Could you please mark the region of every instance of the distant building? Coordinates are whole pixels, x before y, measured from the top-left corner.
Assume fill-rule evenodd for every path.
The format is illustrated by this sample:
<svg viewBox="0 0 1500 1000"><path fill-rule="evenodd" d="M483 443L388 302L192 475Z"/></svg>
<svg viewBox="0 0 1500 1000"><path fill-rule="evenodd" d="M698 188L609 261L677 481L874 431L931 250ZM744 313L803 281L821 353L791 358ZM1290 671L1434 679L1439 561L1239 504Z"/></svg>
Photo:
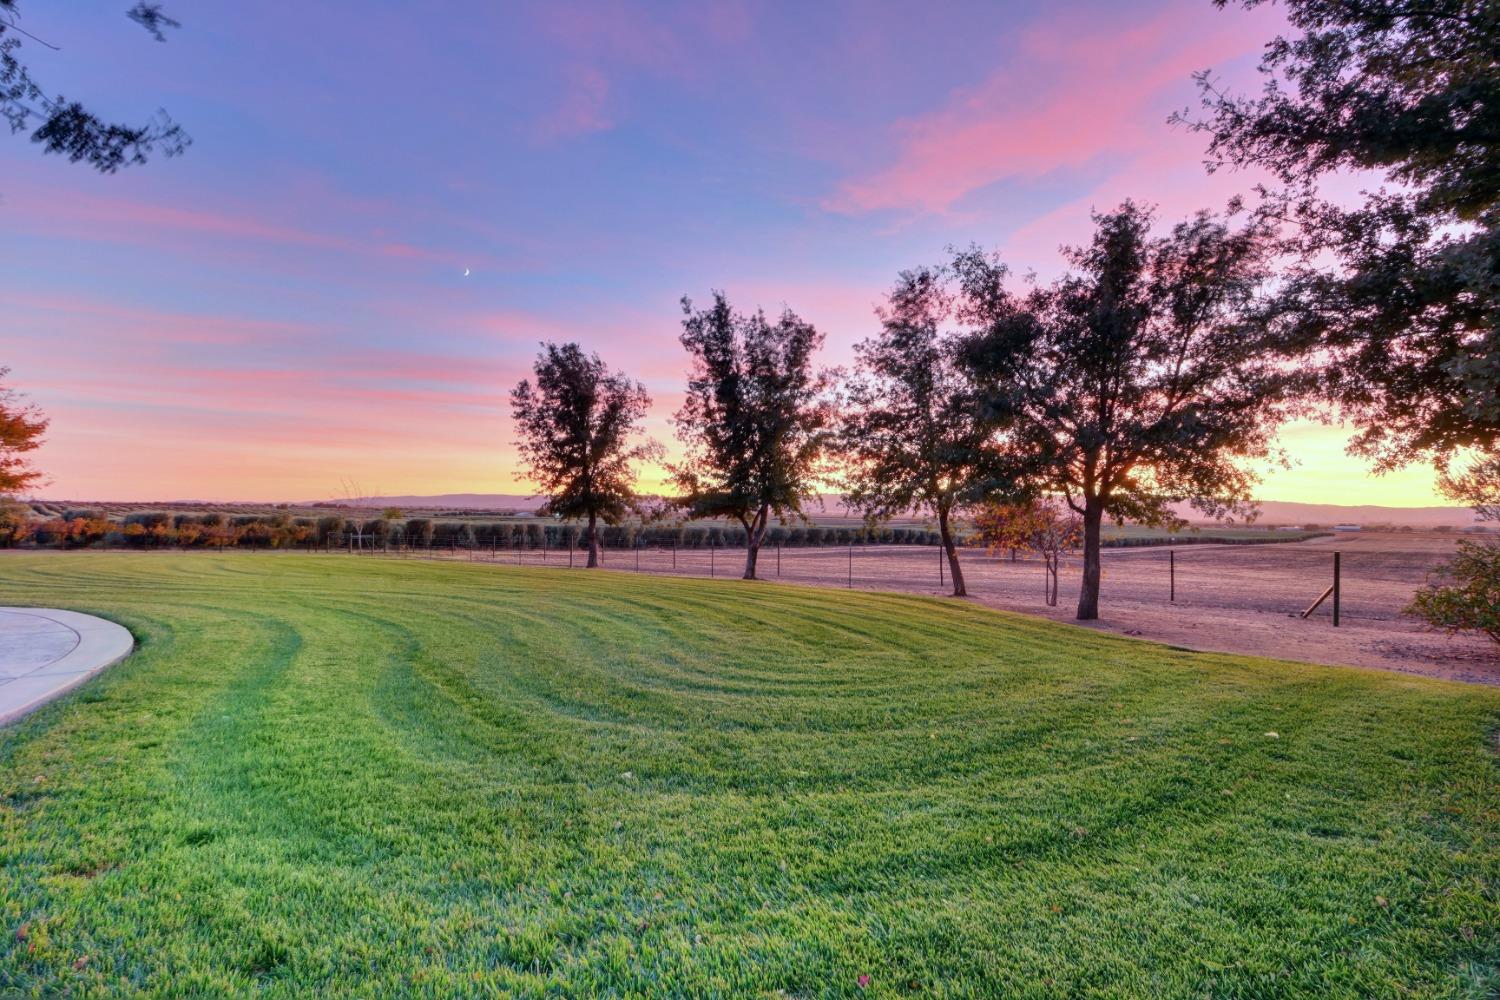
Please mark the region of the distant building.
<svg viewBox="0 0 1500 1000"><path fill-rule="evenodd" d="M1333 525L1333 530L1340 532L1357 532L1362 530L1362 525L1346 523L1344 524L1337 524Z"/></svg>

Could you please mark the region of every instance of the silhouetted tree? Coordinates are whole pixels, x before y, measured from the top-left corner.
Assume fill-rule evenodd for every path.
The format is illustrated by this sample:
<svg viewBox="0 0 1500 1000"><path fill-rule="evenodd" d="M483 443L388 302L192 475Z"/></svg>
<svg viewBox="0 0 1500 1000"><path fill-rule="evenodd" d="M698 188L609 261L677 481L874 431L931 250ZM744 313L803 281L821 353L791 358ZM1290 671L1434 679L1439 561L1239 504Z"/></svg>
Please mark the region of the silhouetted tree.
<svg viewBox="0 0 1500 1000"><path fill-rule="evenodd" d="M845 386L847 397L840 437L846 468L847 503L870 518L883 519L918 510L934 514L951 572L954 596L965 596L966 589L951 526L951 517L995 488L998 471L986 451L994 432L993 423L982 418L980 392L958 357L962 338L947 324L953 317L955 300L942 270L926 268L901 273L880 314L882 333L857 345L858 370Z"/></svg>
<svg viewBox="0 0 1500 1000"><path fill-rule="evenodd" d="M512 412L520 435L518 444L528 474L548 500L539 514L587 520L588 567L598 566L598 521L616 525L629 511L636 499L634 464L657 454L653 442L633 443L651 401L643 385L630 380L623 372L611 372L597 355L585 355L577 343L559 345L545 343L533 367L536 384L524 379L511 393Z"/></svg>
<svg viewBox="0 0 1500 1000"><path fill-rule="evenodd" d="M17 0L0 0L0 113L8 122L13 134L30 130L32 141L40 143L46 152L63 154L73 162L83 161L103 173L113 173L124 165L144 163L150 153L159 147L168 156L179 154L190 144L190 138L161 110L145 124L133 126L105 122L76 101L47 93L18 58L23 36L50 48L57 48L20 27ZM162 12L159 4L137 2L126 15L149 32L160 43L166 40L165 29L180 27L179 23Z"/></svg>
<svg viewBox="0 0 1500 1000"><path fill-rule="evenodd" d="M1285 187L1275 195L1284 204L1301 262L1287 277L1287 295L1304 310L1299 339L1323 361L1323 392L1362 426L1353 447L1386 468L1430 457L1441 467L1465 448L1494 454L1500 439L1500 131L1500 6L1490 0L1287 0L1279 7L1293 30L1268 44L1261 65L1266 84L1257 96L1223 93L1207 73L1198 75L1208 117L1188 124L1210 135L1209 167L1254 166L1270 170ZM1376 171L1395 185L1367 193L1356 208L1337 207L1320 194L1319 181L1350 171Z"/></svg>
<svg viewBox="0 0 1500 1000"><path fill-rule="evenodd" d="M35 405L24 403L18 393L4 385L3 381L9 373L9 368L0 367L0 498L9 497L38 483L43 474L29 465L25 455L39 447L49 422Z"/></svg>
<svg viewBox="0 0 1500 1000"><path fill-rule="evenodd" d="M1090 246L1065 251L1072 271L1054 283L1013 298L1005 289L1006 268L977 250L959 254L954 265L965 290L964 309L980 326L965 354L1018 452L1029 456L1034 487L1064 498L1083 519L1084 574L1076 617L1086 620L1098 617L1102 519L1163 523L1172 519L1168 504L1185 499L1212 516L1244 508L1256 477L1236 459L1269 454L1273 430L1283 418L1291 377L1268 349L1275 335L1263 301L1273 243L1268 223L1258 217L1239 230L1204 212L1159 238L1150 237L1151 212L1128 202L1113 213L1096 216L1097 230Z"/></svg>
<svg viewBox="0 0 1500 1000"><path fill-rule="evenodd" d="M696 312L688 298L681 300L685 317L680 339L693 361L686 398L674 421L686 451L685 461L671 471L690 517L732 517L743 527L746 550L744 579L755 579L758 553L770 521L802 516L803 503L814 494L823 450L831 432L834 411L828 396L831 376L814 368L813 358L824 337L811 325L786 309L774 324L758 309L753 315L734 314L723 292L715 292L712 307Z"/></svg>

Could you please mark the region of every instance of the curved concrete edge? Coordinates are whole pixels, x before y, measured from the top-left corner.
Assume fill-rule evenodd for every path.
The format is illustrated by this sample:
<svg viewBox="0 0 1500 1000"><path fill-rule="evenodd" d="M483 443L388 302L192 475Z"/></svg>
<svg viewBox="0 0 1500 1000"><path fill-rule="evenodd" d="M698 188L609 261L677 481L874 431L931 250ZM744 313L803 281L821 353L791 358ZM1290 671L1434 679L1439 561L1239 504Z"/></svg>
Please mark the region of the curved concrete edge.
<svg viewBox="0 0 1500 1000"><path fill-rule="evenodd" d="M74 631L79 641L68 653L35 670L0 684L0 726L11 724L79 686L103 670L121 661L134 650L134 639L129 631L116 623L94 616L66 610L24 607L0 607L0 613L24 614L48 619Z"/></svg>

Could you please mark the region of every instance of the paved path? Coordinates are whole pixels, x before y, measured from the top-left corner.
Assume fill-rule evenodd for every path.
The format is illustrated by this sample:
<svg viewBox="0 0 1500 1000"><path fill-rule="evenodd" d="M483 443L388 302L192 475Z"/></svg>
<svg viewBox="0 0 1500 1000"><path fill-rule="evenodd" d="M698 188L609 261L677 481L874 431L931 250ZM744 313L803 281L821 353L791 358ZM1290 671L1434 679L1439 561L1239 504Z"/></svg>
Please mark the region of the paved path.
<svg viewBox="0 0 1500 1000"><path fill-rule="evenodd" d="M133 637L124 627L100 618L71 611L32 608L0 607L0 725L10 723L79 685L98 672L126 657L133 649Z"/></svg>

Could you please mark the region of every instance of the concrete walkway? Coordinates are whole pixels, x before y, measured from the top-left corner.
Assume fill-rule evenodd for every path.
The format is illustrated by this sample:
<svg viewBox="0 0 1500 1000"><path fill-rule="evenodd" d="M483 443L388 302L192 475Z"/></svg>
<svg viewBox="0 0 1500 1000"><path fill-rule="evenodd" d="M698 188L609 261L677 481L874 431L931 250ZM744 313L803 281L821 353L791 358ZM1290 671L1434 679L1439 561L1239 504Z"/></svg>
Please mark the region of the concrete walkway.
<svg viewBox="0 0 1500 1000"><path fill-rule="evenodd" d="M72 611L30 608L0 607L0 726L12 722L83 683L93 675L125 658L133 649L133 636L122 626L96 617Z"/></svg>

